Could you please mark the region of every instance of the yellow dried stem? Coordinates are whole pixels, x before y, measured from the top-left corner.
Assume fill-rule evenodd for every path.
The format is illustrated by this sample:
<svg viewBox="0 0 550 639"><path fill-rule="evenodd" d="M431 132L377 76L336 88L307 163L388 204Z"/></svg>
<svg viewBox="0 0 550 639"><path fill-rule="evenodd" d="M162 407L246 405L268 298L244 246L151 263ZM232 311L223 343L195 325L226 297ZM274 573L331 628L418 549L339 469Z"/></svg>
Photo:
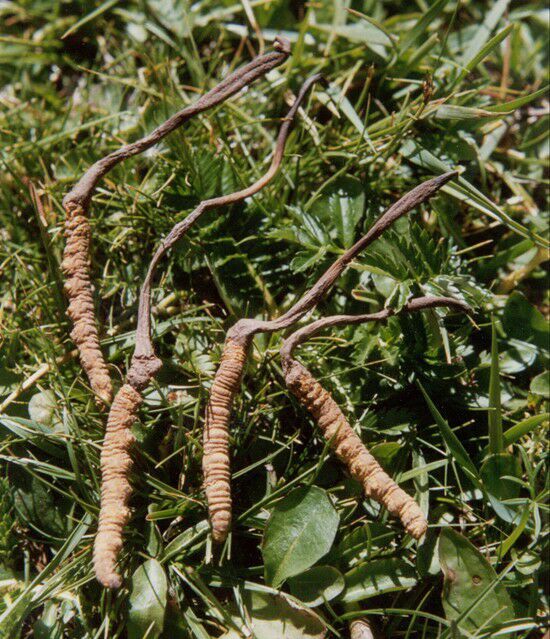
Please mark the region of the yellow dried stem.
<svg viewBox="0 0 550 639"><path fill-rule="evenodd" d="M91 232L89 222L80 206L68 206L66 210L65 235L67 239L63 254L62 269L66 278L64 286L69 300L68 314L74 325L70 335L78 349L82 366L87 375L94 393L104 402L110 404L112 397L112 386L108 370L101 352L96 324L90 274L90 259L89 255Z"/></svg>
<svg viewBox="0 0 550 639"><path fill-rule="evenodd" d="M416 539L420 538L427 530L427 521L416 501L396 484L369 452L359 437L353 430L339 407L330 394L311 374L303 365L295 360L285 371L285 379L288 387L295 396L310 412L325 438L341 461L347 466L352 476L362 484L365 494L384 506L391 514L399 518L408 533Z"/></svg>
<svg viewBox="0 0 550 639"><path fill-rule="evenodd" d="M242 342L228 338L225 343L220 364L215 376L207 406L203 441L204 447L202 467L204 475L204 482L213 538L217 542L224 542L231 525L231 498L230 475L229 438L227 426L234 398L239 389L243 371L247 358L250 340Z"/></svg>
<svg viewBox="0 0 550 639"><path fill-rule="evenodd" d="M130 452L134 439L130 429L136 418L139 407L142 402L141 394L128 384L124 384L118 392L111 407L101 454L101 476L102 480L101 501L98 529L95 540L93 557L94 571L99 582L107 588L119 588L122 581L116 570L117 559L122 546L122 536L123 530L130 517L130 510L128 504L132 491L129 479L129 474L132 464L132 458Z"/></svg>

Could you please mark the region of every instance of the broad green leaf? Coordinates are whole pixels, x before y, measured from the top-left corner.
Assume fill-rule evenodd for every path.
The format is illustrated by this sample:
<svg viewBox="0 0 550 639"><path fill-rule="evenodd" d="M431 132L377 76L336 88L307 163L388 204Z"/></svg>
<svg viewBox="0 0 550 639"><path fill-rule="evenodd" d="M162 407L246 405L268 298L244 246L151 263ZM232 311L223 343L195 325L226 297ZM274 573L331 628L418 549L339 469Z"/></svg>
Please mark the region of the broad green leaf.
<svg viewBox="0 0 550 639"><path fill-rule="evenodd" d="M250 620L250 630L254 639L323 639L326 635L326 628L323 622L317 614L308 608L302 606L293 598L281 593L277 595L269 592L252 591L248 589L244 591L242 599ZM219 639L241 639L243 635L233 629L223 635ZM235 615L235 623L242 624L241 618Z"/></svg>
<svg viewBox="0 0 550 639"><path fill-rule="evenodd" d="M137 568L132 577L131 590L129 601L128 619L127 630L129 639L141 639L145 637L149 639L156 639L162 633L167 601L167 579L164 569L156 559L149 559Z"/></svg>
<svg viewBox="0 0 550 639"><path fill-rule="evenodd" d="M499 367L501 372L509 375L513 375L523 371L532 366L535 362L540 352L536 345L513 338L506 339L507 347L500 355L499 360Z"/></svg>
<svg viewBox="0 0 550 639"><path fill-rule="evenodd" d="M546 398L550 398L550 374L547 370L537 376L531 380L530 387L530 392L534 394L540 395Z"/></svg>
<svg viewBox="0 0 550 639"><path fill-rule="evenodd" d="M343 591L345 584L344 577L340 571L331 566L323 565L311 568L299 575L289 578L288 583L292 595L308 606L313 607L320 605L325 601L329 601L333 599Z"/></svg>
<svg viewBox="0 0 550 639"><path fill-rule="evenodd" d="M514 338L535 345L544 350L548 350L549 345L550 329L548 324L541 312L528 302L527 299L520 293L515 291L508 297L502 318L502 326L509 338Z"/></svg>
<svg viewBox="0 0 550 639"><path fill-rule="evenodd" d="M489 395L488 428L489 432L489 451L494 454L502 453L503 447L502 420L500 379L499 366L499 358L497 336L495 321L493 317L492 322L491 370L490 368Z"/></svg>
<svg viewBox="0 0 550 639"><path fill-rule="evenodd" d="M274 587L279 587L287 578L301 573L311 567L330 550L338 528L339 517L330 499L324 490L314 486L296 488L276 505L266 526L262 546L262 552L264 560L266 582Z"/></svg>
<svg viewBox="0 0 550 639"><path fill-rule="evenodd" d="M346 589L338 599L348 603L358 601L379 595L409 588L415 585L418 581L414 567L403 559L393 558L384 559L368 560L345 574Z"/></svg>
<svg viewBox="0 0 550 639"><path fill-rule="evenodd" d="M39 530L46 533L64 537L67 533L68 515L70 508L68 500L49 489L42 481L22 470L13 470L11 479L13 499L15 508L22 520L34 526Z"/></svg>
<svg viewBox="0 0 550 639"><path fill-rule="evenodd" d="M419 381L418 384L422 392L434 419L449 450L459 465L474 482L477 486L479 482L479 475L476 467L458 438L444 419L427 394L427 393Z"/></svg>
<svg viewBox="0 0 550 639"><path fill-rule="evenodd" d="M372 446L370 450L371 453L382 467L387 471L389 471L394 460L402 448L401 444L397 442L381 442Z"/></svg>
<svg viewBox="0 0 550 639"><path fill-rule="evenodd" d="M442 603L447 619L455 621L459 629L469 632L473 632L503 623L514 618L513 606L507 591L503 584L499 582L497 575L492 567L483 556L467 539L450 527L445 527L441 533L439 543L439 557L444 576L444 584L442 594Z"/></svg>

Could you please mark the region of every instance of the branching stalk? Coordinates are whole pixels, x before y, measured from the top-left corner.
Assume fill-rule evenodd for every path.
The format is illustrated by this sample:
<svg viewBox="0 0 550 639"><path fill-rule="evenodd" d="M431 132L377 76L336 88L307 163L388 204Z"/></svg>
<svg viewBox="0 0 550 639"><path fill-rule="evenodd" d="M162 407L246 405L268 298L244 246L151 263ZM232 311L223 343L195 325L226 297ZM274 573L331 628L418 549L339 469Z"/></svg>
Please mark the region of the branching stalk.
<svg viewBox="0 0 550 639"><path fill-rule="evenodd" d="M286 60L290 53L290 46L287 40L279 38L274 42L275 50L257 57L248 64L234 72L194 103L175 114L146 136L111 153L93 164L64 198L63 203L66 214L65 228L66 244L63 257L62 268L66 278L65 288L69 303L67 312L73 323L71 336L78 349L82 366L86 373L93 391L100 400L109 404L112 397L112 386L107 366L100 347L98 331L95 315L90 270L90 252L91 230L88 218L91 198L98 183L112 168L121 162L148 149L193 117L223 102Z"/></svg>
<svg viewBox="0 0 550 639"><path fill-rule="evenodd" d="M204 447L203 468L205 489L211 523L213 539L219 542L225 541L231 525L231 501L229 447L229 419L234 398L238 392L243 372L254 334L271 333L290 327L316 306L328 292L338 278L355 258L397 220L428 199L458 173L449 172L418 185L387 210L374 224L367 233L333 263L308 292L281 317L268 321L248 319L240 319L227 333L221 362L214 379L206 412L203 441Z"/></svg>
<svg viewBox="0 0 550 639"><path fill-rule="evenodd" d="M131 493L129 478L131 464L130 449L133 439L130 429L136 419L138 410L142 402L142 393L161 367L161 360L155 355L151 334L151 286L159 262L167 252L195 223L207 211L242 201L258 192L274 178L280 168L287 139L297 112L312 85L322 77L316 74L305 82L280 128L271 163L266 173L250 186L236 192L204 201L182 221L175 225L159 245L152 258L140 292L136 336L136 345L126 382L116 395L110 410L101 457L102 489L99 525L94 546L94 570L99 581L107 588L119 588L122 581L115 568L122 543L123 529L129 519L130 514L128 503Z"/></svg>
<svg viewBox="0 0 550 639"><path fill-rule="evenodd" d="M377 313L357 315L342 315L326 317L313 322L296 331L284 341L280 351L285 381L289 389L303 406L310 412L319 428L338 458L344 463L353 477L361 484L366 495L381 504L393 515L400 519L406 531L417 540L424 534L428 526L425 516L415 500L397 485L378 463L352 428L341 410L331 395L314 377L309 370L293 357L293 352L298 346L325 329L338 326L353 325L376 321L383 321L396 314L393 309L387 308ZM420 297L412 300L405 304L401 312L413 312L438 307L446 307L465 312L471 311L466 304L456 299L444 297Z"/></svg>

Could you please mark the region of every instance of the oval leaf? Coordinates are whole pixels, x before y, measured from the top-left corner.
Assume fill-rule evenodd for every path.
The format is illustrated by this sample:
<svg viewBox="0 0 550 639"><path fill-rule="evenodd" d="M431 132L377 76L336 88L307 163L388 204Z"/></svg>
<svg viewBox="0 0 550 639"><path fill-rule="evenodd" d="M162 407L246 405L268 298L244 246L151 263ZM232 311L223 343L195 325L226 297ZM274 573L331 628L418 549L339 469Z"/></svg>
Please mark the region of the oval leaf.
<svg viewBox="0 0 550 639"><path fill-rule="evenodd" d="M460 629L470 632L474 632L482 628L486 631L488 626L496 626L514 618L512 603L505 587L499 582L496 573L492 567L476 548L463 536L448 526L442 530L439 542L439 557L444 576L444 585L442 593L442 603L447 619L455 621Z"/></svg>
<svg viewBox="0 0 550 639"><path fill-rule="evenodd" d="M288 582L292 595L308 606L313 607L333 599L343 591L345 584L344 578L341 572L332 566L324 566L316 566L297 576L291 578Z"/></svg>
<svg viewBox="0 0 550 639"><path fill-rule="evenodd" d="M140 639L146 636L149 639L155 639L159 637L163 629L165 612L167 600L167 580L164 570L159 562L155 559L149 559L136 570L132 577L132 587L129 599L128 628L128 639Z"/></svg>
<svg viewBox="0 0 550 639"><path fill-rule="evenodd" d="M301 573L309 568L330 550L338 527L339 517L326 492L320 488L312 486L295 489L276 506L267 524L263 539L262 550L264 561L266 582L275 587L280 586L287 578Z"/></svg>

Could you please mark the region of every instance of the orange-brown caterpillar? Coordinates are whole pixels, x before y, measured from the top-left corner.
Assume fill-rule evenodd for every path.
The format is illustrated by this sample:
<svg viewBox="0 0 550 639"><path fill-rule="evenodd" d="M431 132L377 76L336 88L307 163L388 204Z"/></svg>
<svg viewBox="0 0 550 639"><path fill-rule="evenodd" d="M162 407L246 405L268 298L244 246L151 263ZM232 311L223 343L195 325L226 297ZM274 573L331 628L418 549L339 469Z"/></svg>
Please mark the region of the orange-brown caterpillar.
<svg viewBox="0 0 550 639"><path fill-rule="evenodd" d="M93 558L94 569L97 579L107 588L118 588L121 584L121 578L115 569L119 553L122 547L122 532L131 515L128 504L132 491L128 476L132 465L131 448L134 438L130 430L142 401L141 394L128 384L124 384L117 394L110 411L104 440L101 453L101 472L102 476L101 505L98 528L94 543Z"/></svg>
<svg viewBox="0 0 550 639"><path fill-rule="evenodd" d="M112 386L108 370L100 347L97 327L95 322L94 303L90 278L90 263L89 252L91 236L90 224L81 205L66 205L66 215L65 228L66 242L61 266L66 279L64 285L69 301L67 313L72 321L73 325L71 336L79 352L81 364L87 374L93 391L103 402L109 404L112 399Z"/></svg>
<svg viewBox="0 0 550 639"><path fill-rule="evenodd" d="M249 342L242 343L228 338L225 342L222 356L211 391L207 407L204 432L203 470L205 491L208 505L213 538L217 543L224 540L231 525L230 462L229 455L229 434L226 426L230 416L235 389L239 388L248 352Z"/></svg>
<svg viewBox="0 0 550 639"><path fill-rule="evenodd" d="M300 344L327 327L338 326L385 320L394 314L393 309L386 309L378 313L353 316L342 315L323 318L300 329L287 338L282 345L281 354L285 382L290 390L299 401L312 415L321 432L337 456L346 466L351 474L363 487L365 494L384 506L390 513L400 519L406 531L413 537L419 539L427 530L427 522L423 513L413 498L403 491L378 463L349 424L343 413L328 391L324 388L302 364L293 358L293 351ZM403 311L408 312L443 306L449 307L468 312L467 305L452 298L422 297L411 300L404 306Z"/></svg>
<svg viewBox="0 0 550 639"><path fill-rule="evenodd" d="M216 416L215 428L212 424L213 412L207 410L204 434L204 446L206 451L210 446L209 438L214 434L216 438L217 463L221 466L217 469L216 490L215 494L211 489L206 493L212 527L213 538L218 541L223 541L227 536L231 519L229 452L229 427L230 411L234 398L238 392L241 378L253 337L257 333L278 331L293 325L318 304L331 288L334 283L356 256L376 239L395 221L429 198L458 173L449 172L418 185L387 210L374 224L365 235L331 265L308 292L281 317L268 321L241 319L227 332L226 345L231 344L232 350L237 345L245 353L245 357L240 356L233 364L232 384L227 384L225 375L216 373L210 396L223 397L224 410ZM212 495L224 495L224 510L220 509L221 501L216 500L215 504L210 502ZM213 478L209 473L209 484Z"/></svg>
<svg viewBox="0 0 550 639"><path fill-rule="evenodd" d="M66 240L62 268L66 278L65 288L69 302L68 314L73 324L71 335L78 349L82 366L96 395L104 402L110 403L112 396L112 387L106 363L99 344L99 337L94 308L90 269L90 249L91 233L88 218L91 197L98 182L117 164L148 149L191 118L224 101L286 60L290 53L290 46L287 40L276 38L274 45L275 50L257 57L248 64L234 72L194 103L180 111L143 138L120 148L94 163L64 198L63 203L66 214L65 230Z"/></svg>
<svg viewBox="0 0 550 639"><path fill-rule="evenodd" d="M126 383L116 395L109 415L107 434L104 445L118 446L115 439L118 434L122 439L120 446L126 451L131 441L128 435L129 429L136 418L143 391L161 367L161 361L155 354L151 336L151 287L158 263L166 253L192 226L204 212L243 200L255 194L270 182L277 173L282 161L287 138L299 107L311 87L321 76L315 75L305 82L295 102L281 125L270 167L255 183L237 192L204 201L182 221L176 224L160 244L152 258L140 292L136 336L136 345ZM94 568L98 579L105 587L116 588L121 584L120 576L116 572L116 562L122 543L123 528L128 518L127 500L129 495L128 473L130 469L130 464L123 466L126 481L123 501L113 502L114 495L107 485L112 479L112 464L104 465L102 456L102 496L98 531L94 548ZM216 473L217 458L214 450L213 455L205 454L205 468L212 467ZM121 509L115 525L110 511L112 502ZM213 446L217 447L217 438L213 437ZM216 503L216 492L210 494ZM228 357L228 369L232 368ZM224 388L226 381L221 384L220 389ZM111 528L103 530L107 523ZM219 407L216 402L215 415ZM116 474L117 481L123 480ZM231 358L236 354L231 350ZM110 503L106 497L111 497Z"/></svg>

